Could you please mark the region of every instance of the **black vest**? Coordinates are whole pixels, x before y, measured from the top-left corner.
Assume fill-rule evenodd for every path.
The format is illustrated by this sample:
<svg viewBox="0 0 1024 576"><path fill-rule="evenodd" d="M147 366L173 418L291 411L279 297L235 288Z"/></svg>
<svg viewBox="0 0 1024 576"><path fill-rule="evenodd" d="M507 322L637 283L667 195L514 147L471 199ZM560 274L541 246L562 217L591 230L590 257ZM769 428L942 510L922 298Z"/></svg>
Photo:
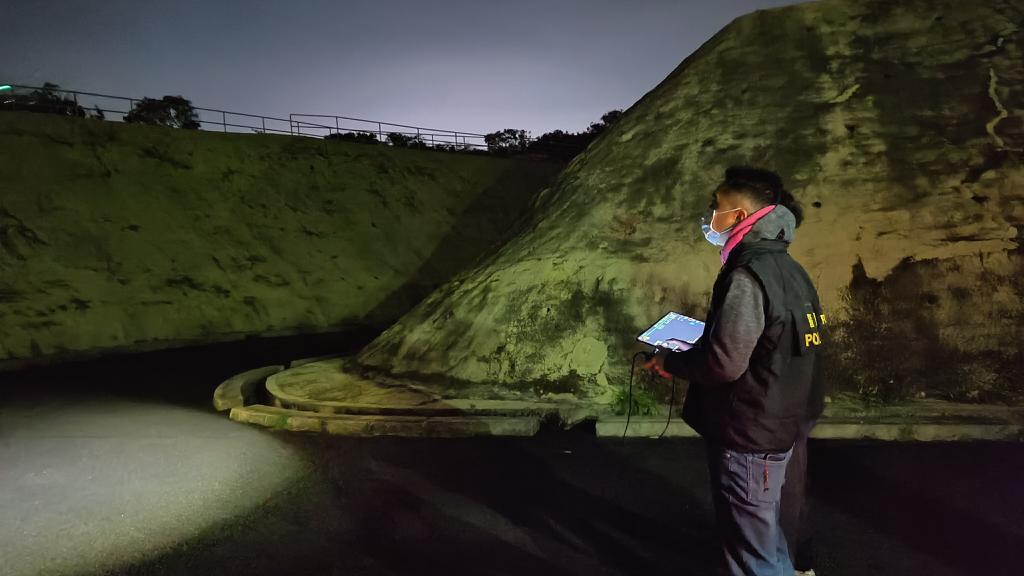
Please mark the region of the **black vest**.
<svg viewBox="0 0 1024 576"><path fill-rule="evenodd" d="M740 267L749 271L759 282L764 294L765 328L752 353L747 371L732 383L690 382L683 410L683 419L710 442L741 452L783 452L792 447L802 423L818 417L824 408L824 384L821 363L821 350L827 318L822 314L817 293L807 273L787 252L788 244L778 240L761 240L738 246L730 255L715 283L705 333L710 333L725 295L726 279Z"/></svg>

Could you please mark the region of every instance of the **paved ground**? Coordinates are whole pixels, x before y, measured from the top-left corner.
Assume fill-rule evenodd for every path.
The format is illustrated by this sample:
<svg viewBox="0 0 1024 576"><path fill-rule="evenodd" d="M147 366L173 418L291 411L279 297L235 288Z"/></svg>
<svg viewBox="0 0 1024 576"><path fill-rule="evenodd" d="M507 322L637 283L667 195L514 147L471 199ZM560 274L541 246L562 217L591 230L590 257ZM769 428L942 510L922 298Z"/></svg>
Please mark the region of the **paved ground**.
<svg viewBox="0 0 1024 576"><path fill-rule="evenodd" d="M55 573L176 574L313 574L708 574L714 551L702 443L693 439L635 440L596 439L583 432L547 434L531 439L463 439L451 440L329 437L280 433L233 424L207 407L214 385L238 366L205 366L202 360L154 358L0 380L0 574L30 574L47 565ZM1015 575L1024 555L1023 444L857 443L815 440L811 442L812 514L819 575ZM206 369L201 378L181 379L185 367Z"/></svg>
<svg viewBox="0 0 1024 576"><path fill-rule="evenodd" d="M240 515L286 488L304 475L303 459L279 440L198 410L110 398L13 402L0 408L0 547L0 574L74 573L81 568L102 569L144 559L202 534L206 530Z"/></svg>
<svg viewBox="0 0 1024 576"><path fill-rule="evenodd" d="M252 573L281 573L296 565L312 573L357 574L708 574L714 551L701 442L689 440L620 442L561 436L535 440L446 440L302 438L293 443L320 459L317 485L330 491L318 493L319 500L289 509L270 510L246 524L239 537L206 552L171 554L156 564L140 566L138 573L198 573L229 564ZM864 445L818 442L812 446L813 516L818 573L829 575L964 575L1017 574L1024 539L1024 512L1018 479L1007 473L1024 462L1024 451L1020 445Z"/></svg>

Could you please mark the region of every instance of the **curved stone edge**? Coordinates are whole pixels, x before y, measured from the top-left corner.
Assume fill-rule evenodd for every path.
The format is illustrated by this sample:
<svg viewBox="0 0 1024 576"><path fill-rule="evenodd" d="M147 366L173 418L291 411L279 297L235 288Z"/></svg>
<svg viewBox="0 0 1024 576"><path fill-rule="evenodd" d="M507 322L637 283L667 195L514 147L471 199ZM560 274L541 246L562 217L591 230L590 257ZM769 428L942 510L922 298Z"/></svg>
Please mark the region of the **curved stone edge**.
<svg viewBox="0 0 1024 576"><path fill-rule="evenodd" d="M272 393L274 400L274 407L298 412L331 415L418 416L426 417L485 416L513 417L518 416L541 416L554 413L562 414L576 412L597 413L597 409L587 409L587 405L579 405L503 400L450 399L412 406L394 406L331 401L296 400L286 397L279 397Z"/></svg>
<svg viewBox="0 0 1024 576"><path fill-rule="evenodd" d="M265 383L267 378L285 369L283 365L271 365L246 371L231 377L220 384L215 390L213 398L213 406L218 411L223 411L243 406L254 398L256 390Z"/></svg>
<svg viewBox="0 0 1024 576"><path fill-rule="evenodd" d="M288 365L288 369L294 368L321 361L342 358L343 356L339 354L332 354L320 356L310 357L291 360Z"/></svg>
<svg viewBox="0 0 1024 576"><path fill-rule="evenodd" d="M331 414L319 414L262 405L251 405L231 408L230 418L235 421L286 431L322 433L333 435L366 437L371 436L433 437L446 438L488 436L534 436L539 429L541 418L536 416L499 417L487 416L434 417L418 416Z"/></svg>
<svg viewBox="0 0 1024 576"><path fill-rule="evenodd" d="M1024 426L1005 423L936 423L932 422L886 423L822 419L812 431L811 438L824 439L899 441L917 441L921 442L940 441L1024 441ZM627 437L646 438L657 437L664 432L664 437L699 437L695 430L675 417L667 425L664 417L643 417L630 419L627 429L625 417L616 416L612 418L599 419L596 426L597 437L621 437L625 429Z"/></svg>
<svg viewBox="0 0 1024 576"><path fill-rule="evenodd" d="M393 405L325 400L317 400L293 395L282 388L280 379L295 375L290 367L266 378L265 386L276 408L328 415L336 415L415 416L432 417L481 416L522 417L543 416L557 413L570 423L597 416L597 411L593 405L585 403L474 399L463 398L443 399L412 405ZM321 360L315 359L305 364L311 364ZM349 374L354 379L362 377ZM329 360L334 360L340 357L333 357Z"/></svg>

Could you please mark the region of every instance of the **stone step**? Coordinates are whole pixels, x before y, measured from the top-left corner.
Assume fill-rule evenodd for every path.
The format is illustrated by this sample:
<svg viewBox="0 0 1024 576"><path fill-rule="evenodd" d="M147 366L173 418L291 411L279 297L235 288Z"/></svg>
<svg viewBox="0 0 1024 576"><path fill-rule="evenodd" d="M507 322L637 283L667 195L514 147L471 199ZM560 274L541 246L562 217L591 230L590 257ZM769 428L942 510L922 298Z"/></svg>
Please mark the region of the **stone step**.
<svg viewBox="0 0 1024 576"><path fill-rule="evenodd" d="M278 429L303 432L314 432L345 436L461 437L486 436L533 436L539 430L540 418L535 416L500 417L488 416L413 416L334 414L321 414L262 405L250 405L231 409L230 416L232 420Z"/></svg>

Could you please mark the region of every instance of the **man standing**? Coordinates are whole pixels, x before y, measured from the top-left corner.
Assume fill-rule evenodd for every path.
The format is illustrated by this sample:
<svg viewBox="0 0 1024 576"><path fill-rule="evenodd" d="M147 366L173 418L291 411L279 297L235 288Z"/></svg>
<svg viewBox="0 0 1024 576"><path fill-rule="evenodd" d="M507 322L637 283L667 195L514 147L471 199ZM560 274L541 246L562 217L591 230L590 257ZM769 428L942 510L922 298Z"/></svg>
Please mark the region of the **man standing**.
<svg viewBox="0 0 1024 576"><path fill-rule="evenodd" d="M690 381L682 416L706 441L713 502L728 574L740 576L789 575L795 573L780 523L780 502L787 466L800 432L819 416L824 406L820 356L826 319L821 310L817 292L803 268L787 252L803 214L799 205L774 172L746 167L729 167L702 222L706 240L721 248L722 268L715 282L703 336L694 344L673 352L661 350L645 365L668 379L676 375Z"/></svg>

